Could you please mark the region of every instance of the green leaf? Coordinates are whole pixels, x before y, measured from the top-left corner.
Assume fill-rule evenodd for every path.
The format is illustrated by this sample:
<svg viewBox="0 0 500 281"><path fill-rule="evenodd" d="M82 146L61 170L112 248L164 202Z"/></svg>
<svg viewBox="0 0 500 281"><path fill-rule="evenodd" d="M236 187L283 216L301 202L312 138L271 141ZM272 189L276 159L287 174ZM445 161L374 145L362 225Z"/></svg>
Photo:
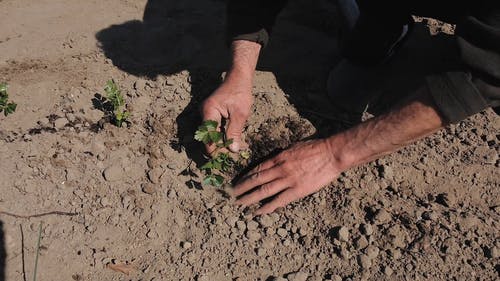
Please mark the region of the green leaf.
<svg viewBox="0 0 500 281"><path fill-rule="evenodd" d="M208 130L206 131L213 131L217 130L218 124L218 122L213 120L205 120L202 125L204 127Z"/></svg>
<svg viewBox="0 0 500 281"><path fill-rule="evenodd" d="M106 97L113 106L113 113L116 126L121 127L123 122L126 121L130 114L129 112L123 110L122 108L125 104L124 98L116 83L112 80L108 80L104 89L106 93Z"/></svg>
<svg viewBox="0 0 500 281"><path fill-rule="evenodd" d="M215 178L215 186L219 187L223 185L224 181L224 177L220 175L216 175L214 176Z"/></svg>
<svg viewBox="0 0 500 281"><path fill-rule="evenodd" d="M194 139L198 141L205 143L203 144L208 144L210 141L210 139L208 135L208 132L204 130L197 130L195 133Z"/></svg>
<svg viewBox="0 0 500 281"><path fill-rule="evenodd" d="M213 183L215 180L215 179L214 175L209 175L205 177L203 181L203 184L208 185L213 185Z"/></svg>
<svg viewBox="0 0 500 281"><path fill-rule="evenodd" d="M229 139L225 141L224 144L225 147L229 147L233 142L233 139Z"/></svg>
<svg viewBox="0 0 500 281"><path fill-rule="evenodd" d="M0 83L0 96L6 95L7 93L7 87L8 87L6 83Z"/></svg>
<svg viewBox="0 0 500 281"><path fill-rule="evenodd" d="M17 104L13 103L8 103L10 104L6 104L8 105L4 107L4 115L6 116L10 114L14 113L17 107Z"/></svg>
<svg viewBox="0 0 500 281"><path fill-rule="evenodd" d="M208 162L201 166L200 169L203 170L209 170L213 168L213 164L212 161L208 161Z"/></svg>
<svg viewBox="0 0 500 281"><path fill-rule="evenodd" d="M206 176L203 181L204 184L206 185L210 185L218 187L220 187L223 185L224 181L224 177L220 176L222 175L211 174L211 175Z"/></svg>
<svg viewBox="0 0 500 281"><path fill-rule="evenodd" d="M120 107L124 105L124 99L121 93L116 84L113 80L108 80L104 89L108 98L112 104L114 108L114 110L118 110Z"/></svg>
<svg viewBox="0 0 500 281"><path fill-rule="evenodd" d="M222 133L217 131L209 131L208 134L210 141L210 143L218 143L222 138Z"/></svg>

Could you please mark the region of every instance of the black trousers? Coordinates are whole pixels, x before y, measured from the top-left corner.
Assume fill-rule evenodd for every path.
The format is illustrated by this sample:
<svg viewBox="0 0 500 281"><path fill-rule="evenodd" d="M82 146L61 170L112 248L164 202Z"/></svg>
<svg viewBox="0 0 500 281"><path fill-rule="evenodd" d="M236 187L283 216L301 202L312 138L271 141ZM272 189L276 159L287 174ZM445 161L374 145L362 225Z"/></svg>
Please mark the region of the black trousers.
<svg viewBox="0 0 500 281"><path fill-rule="evenodd" d="M412 15L422 16L436 18L450 23L454 23L469 12L470 7L466 7L461 1L439 0L418 0L407 1L381 0L377 1L369 0L337 0L343 22L343 29L341 41L341 49L343 56L354 62L367 65L377 65L386 60L389 54L393 52L394 44L400 37L404 26L407 25L411 29L414 23Z"/></svg>

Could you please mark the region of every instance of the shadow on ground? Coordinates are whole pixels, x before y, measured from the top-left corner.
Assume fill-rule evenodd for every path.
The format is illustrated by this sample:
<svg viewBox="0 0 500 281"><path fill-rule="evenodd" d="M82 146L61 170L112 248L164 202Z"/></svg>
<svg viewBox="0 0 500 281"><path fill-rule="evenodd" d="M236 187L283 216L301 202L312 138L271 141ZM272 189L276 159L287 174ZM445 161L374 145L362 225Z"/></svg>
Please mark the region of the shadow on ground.
<svg viewBox="0 0 500 281"><path fill-rule="evenodd" d="M0 221L0 281L6 280L5 277L6 255L5 242L3 227L3 223L4 222Z"/></svg>
<svg viewBox="0 0 500 281"><path fill-rule="evenodd" d="M98 32L96 36L105 55L112 60L113 64L129 74L153 78L158 75L173 74L185 70L189 71L192 88L192 101L177 118L178 137L191 159L199 159L200 148L198 144L186 141L199 124L200 119L198 108L201 101L217 88L221 81L221 73L227 69L229 57L228 49L225 43L225 0L197 0L175 1L149 0L146 6L142 21L135 20L112 26ZM335 25L331 15L333 7L325 0L317 6L311 5L302 0L292 2L282 15L275 28L272 41L261 57L258 70L273 71L280 86L289 97L291 102L300 110L304 104L309 104L313 93L321 92L328 69L334 64L338 57L336 50ZM317 119L310 120L315 124Z"/></svg>
<svg viewBox="0 0 500 281"><path fill-rule="evenodd" d="M191 159L201 159L201 147L186 136L191 136L200 122L198 106L221 82L221 73L227 69L229 57L228 49L225 45L225 0L194 0L176 1L148 0L142 21L135 20L112 26L98 32L96 36L104 53L118 68L133 75L153 78L158 75L173 74L185 70L189 72L192 85L191 102L177 118L178 138ZM338 18L333 1L321 0L312 2L305 0L293 0L281 14L274 28L271 42L261 55L258 70L273 72L281 89L286 93L290 101L302 116L309 120L316 128L320 136L331 133L332 117L331 101L326 96L326 81L329 70L338 62L340 56L337 48ZM402 93L411 91L420 85L428 71L440 71L439 63L446 59L446 54L440 51L434 52L430 42L412 44L411 37L407 48L401 51L402 59L389 66L389 70L400 69L394 72L392 77L383 81L392 89L383 102L382 111L404 97ZM435 35L431 41L441 40ZM427 31L416 31L417 34Z"/></svg>

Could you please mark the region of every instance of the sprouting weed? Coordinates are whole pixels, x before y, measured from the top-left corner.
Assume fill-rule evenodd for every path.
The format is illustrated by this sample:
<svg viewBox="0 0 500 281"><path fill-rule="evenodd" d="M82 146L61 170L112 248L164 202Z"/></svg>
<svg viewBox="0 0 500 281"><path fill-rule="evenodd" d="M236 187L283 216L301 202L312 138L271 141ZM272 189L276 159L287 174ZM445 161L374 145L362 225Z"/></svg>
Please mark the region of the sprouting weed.
<svg viewBox="0 0 500 281"><path fill-rule="evenodd" d="M17 107L17 104L11 101L10 103L8 100L9 97L7 91L8 85L5 83L0 83L0 112L4 111L3 112L5 116L14 113Z"/></svg>
<svg viewBox="0 0 500 281"><path fill-rule="evenodd" d="M237 162L226 152L221 152L220 150L228 151L233 141L232 139L227 139L223 133L217 130L218 126L218 122L211 120L206 120L200 125L195 133L194 139L208 145L215 145L216 149L213 154L214 156L200 168L202 170L207 174L203 181L204 184L220 187L224 184L225 179L222 174L231 170ZM250 156L248 151L240 152L240 157L247 160Z"/></svg>
<svg viewBox="0 0 500 281"><path fill-rule="evenodd" d="M109 100L113 107L113 112L114 124L119 127L121 127L123 123L130 117L130 113L124 109L125 103L124 98L115 82L112 80L108 80L104 89L106 93L106 98Z"/></svg>

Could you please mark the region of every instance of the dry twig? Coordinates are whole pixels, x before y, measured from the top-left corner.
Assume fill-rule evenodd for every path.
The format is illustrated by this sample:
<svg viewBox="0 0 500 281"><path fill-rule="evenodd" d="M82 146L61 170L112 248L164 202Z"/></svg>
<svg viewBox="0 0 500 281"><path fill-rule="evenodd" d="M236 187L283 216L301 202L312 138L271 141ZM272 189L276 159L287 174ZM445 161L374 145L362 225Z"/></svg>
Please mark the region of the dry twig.
<svg viewBox="0 0 500 281"><path fill-rule="evenodd" d="M5 215L17 218L21 218L26 219L40 217L51 215L74 216L79 214L77 213L68 212L58 211L53 211L44 213L29 215L21 215L10 213L11 212L0 211L0 215Z"/></svg>

